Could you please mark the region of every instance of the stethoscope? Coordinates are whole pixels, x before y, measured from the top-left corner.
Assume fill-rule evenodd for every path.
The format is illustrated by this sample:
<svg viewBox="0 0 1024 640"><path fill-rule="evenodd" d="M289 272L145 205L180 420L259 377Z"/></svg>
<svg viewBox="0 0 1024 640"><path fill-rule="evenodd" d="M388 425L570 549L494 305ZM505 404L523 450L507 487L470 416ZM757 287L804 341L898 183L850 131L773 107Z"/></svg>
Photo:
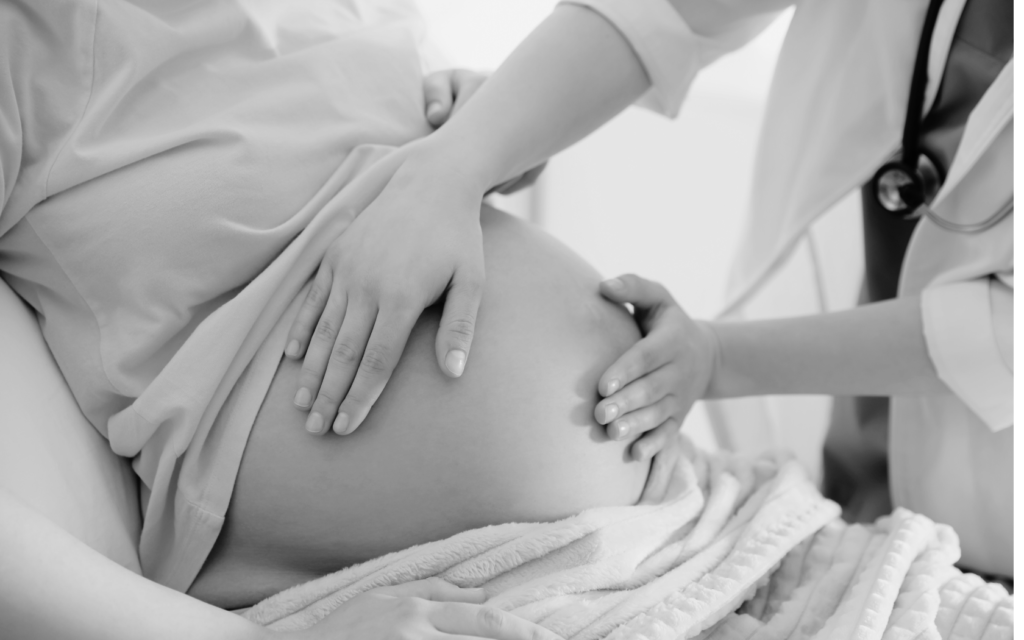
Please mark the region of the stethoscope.
<svg viewBox="0 0 1024 640"><path fill-rule="evenodd" d="M920 132L923 116L928 63L932 38L942 0L931 0L927 11L912 78L900 158L887 163L878 170L873 179L873 191L881 207L895 216L905 220L912 220L924 215L941 228L958 233L978 233L989 229L1013 212L1013 197L992 216L981 222L968 224L954 223L939 216L927 205L938 191L942 181L937 165L920 147Z"/></svg>

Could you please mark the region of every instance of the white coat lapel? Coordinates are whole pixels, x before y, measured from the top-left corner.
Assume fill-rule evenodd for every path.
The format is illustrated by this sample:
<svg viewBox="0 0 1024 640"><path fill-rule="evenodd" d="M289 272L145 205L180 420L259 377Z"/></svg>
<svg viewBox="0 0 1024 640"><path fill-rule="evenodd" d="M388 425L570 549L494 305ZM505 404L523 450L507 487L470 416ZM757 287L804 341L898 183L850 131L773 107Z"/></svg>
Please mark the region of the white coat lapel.
<svg viewBox="0 0 1024 640"><path fill-rule="evenodd" d="M959 147L946 180L932 206L935 213L948 221L960 224L978 223L992 216L1013 197L1013 63L1012 59L1005 67L970 115ZM972 279L995 273L1012 273L1013 265L1013 214L983 233L967 234L945 230L926 218L921 220L911 240L901 276L900 295L913 294L932 284Z"/></svg>
<svg viewBox="0 0 1024 640"><path fill-rule="evenodd" d="M941 208L948 195L955 190L975 166L981 157L1013 118L1013 59L1011 59L993 82L969 116L959 148L953 160L946 179L935 199L934 208ZM963 220L968 223L976 220Z"/></svg>
<svg viewBox="0 0 1024 640"><path fill-rule="evenodd" d="M814 219L867 179L898 148L904 122L911 75L928 0L808 0L799 4L778 62L761 137L745 234L731 276L725 314L734 311L782 262Z"/></svg>

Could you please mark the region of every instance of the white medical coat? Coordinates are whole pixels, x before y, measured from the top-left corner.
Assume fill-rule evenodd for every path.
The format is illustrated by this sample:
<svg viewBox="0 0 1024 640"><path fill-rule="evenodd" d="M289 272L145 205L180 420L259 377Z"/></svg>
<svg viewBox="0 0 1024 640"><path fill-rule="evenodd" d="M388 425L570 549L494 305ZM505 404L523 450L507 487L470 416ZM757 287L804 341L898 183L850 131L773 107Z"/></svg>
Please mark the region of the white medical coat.
<svg viewBox="0 0 1024 640"><path fill-rule="evenodd" d="M1012 323L1013 269L1013 215L979 234L952 233L923 218L917 226L903 264L899 296L920 295L925 341L936 370L951 392L945 395L892 399L889 454L892 501L955 527L961 538L964 564L978 570L1012 575L1013 462ZM732 275L726 311L740 308L786 259L813 221L869 178L899 148L913 67L928 0L805 0L799 2L777 64L759 147L748 222ZM600 12L624 34L640 58L653 85L641 103L667 115L676 114L698 69L754 38L791 0L568 0ZM1012 199L1013 84L1012 59L972 112L946 181L931 207L948 220L964 223L984 220ZM965 0L946 0L932 40L926 108L933 102ZM702 25L699 35L688 25Z"/></svg>

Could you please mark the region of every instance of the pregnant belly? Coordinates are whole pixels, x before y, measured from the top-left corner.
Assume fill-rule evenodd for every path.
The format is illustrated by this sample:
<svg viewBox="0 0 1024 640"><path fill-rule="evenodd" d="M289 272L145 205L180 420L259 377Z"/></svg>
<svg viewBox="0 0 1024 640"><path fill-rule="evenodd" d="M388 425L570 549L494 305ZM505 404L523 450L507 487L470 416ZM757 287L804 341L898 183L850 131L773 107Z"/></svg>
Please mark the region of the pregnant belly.
<svg viewBox="0 0 1024 640"><path fill-rule="evenodd" d="M291 585L408 546L441 539L467 529L505 522L555 520L591 507L635 503L642 491L649 465L628 460L627 444L609 441L592 418L598 375L640 336L626 310L602 299L597 292L598 274L570 250L534 227L487 207L482 214L487 282L470 359L462 379L453 380L439 372L433 349L440 311L430 308L418 322L391 381L358 432L345 437L308 435L303 428L305 415L292 407L300 364L283 359L255 423L246 447L223 532L190 593L222 607L244 607Z"/></svg>

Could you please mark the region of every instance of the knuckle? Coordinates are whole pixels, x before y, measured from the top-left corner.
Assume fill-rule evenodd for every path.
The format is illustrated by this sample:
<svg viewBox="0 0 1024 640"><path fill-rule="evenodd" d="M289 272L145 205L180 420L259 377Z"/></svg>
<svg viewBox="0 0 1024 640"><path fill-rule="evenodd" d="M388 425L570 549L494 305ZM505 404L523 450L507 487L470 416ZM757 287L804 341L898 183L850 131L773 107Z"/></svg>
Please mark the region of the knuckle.
<svg viewBox="0 0 1024 640"><path fill-rule="evenodd" d="M331 407L336 407L341 399L336 390L328 386L324 385L321 388L317 396L316 404L318 409L323 409L324 406Z"/></svg>
<svg viewBox="0 0 1024 640"><path fill-rule="evenodd" d="M415 296L412 291L404 289L397 289L399 290L390 291L385 295L386 300L382 306L393 308L402 309L412 306Z"/></svg>
<svg viewBox="0 0 1024 640"><path fill-rule="evenodd" d="M449 333L457 337L465 340L469 340L473 338L475 327L475 318L465 316L450 320L447 324L446 329Z"/></svg>
<svg viewBox="0 0 1024 640"><path fill-rule="evenodd" d="M654 364L655 358L654 352L650 349L643 348L638 351L638 373L642 373L644 371L650 370Z"/></svg>
<svg viewBox="0 0 1024 640"><path fill-rule="evenodd" d="M530 640L550 640L551 635L538 626L533 626L530 630Z"/></svg>
<svg viewBox="0 0 1024 640"><path fill-rule="evenodd" d="M318 307L324 302L327 296L327 290L315 284L310 289L307 295L306 302L307 306Z"/></svg>
<svg viewBox="0 0 1024 640"><path fill-rule="evenodd" d="M500 610L490 607L481 607L477 614L478 623L485 629L491 631L498 631L507 628L507 620L504 613Z"/></svg>
<svg viewBox="0 0 1024 640"><path fill-rule="evenodd" d="M409 619L419 617L423 615L426 601L415 597L403 597L398 604L399 615L404 618Z"/></svg>
<svg viewBox="0 0 1024 640"><path fill-rule="evenodd" d="M339 412L345 413L351 416L359 414L362 407L368 407L371 403L367 401L367 397L353 384L353 387L349 389L343 401L339 407Z"/></svg>
<svg viewBox="0 0 1024 640"><path fill-rule="evenodd" d="M424 80L425 87L428 92L435 91L441 88L445 82L444 72L434 72L426 77Z"/></svg>
<svg viewBox="0 0 1024 640"><path fill-rule="evenodd" d="M333 361L339 364L348 366L353 364L359 360L359 353L351 344L344 342L338 342L333 348L331 357Z"/></svg>
<svg viewBox="0 0 1024 640"><path fill-rule="evenodd" d="M378 374L389 370L392 359L391 349L382 345L376 345L368 348L364 354L361 363L361 370L368 374Z"/></svg>
<svg viewBox="0 0 1024 640"><path fill-rule="evenodd" d="M475 269L469 269L460 273L460 278L457 285L459 292L472 296L479 296L483 291L486 281L486 277L484 273Z"/></svg>
<svg viewBox="0 0 1024 640"><path fill-rule="evenodd" d="M325 340L331 340L335 334L336 328L333 322L325 317L321 317L316 326L315 333L315 337Z"/></svg>

